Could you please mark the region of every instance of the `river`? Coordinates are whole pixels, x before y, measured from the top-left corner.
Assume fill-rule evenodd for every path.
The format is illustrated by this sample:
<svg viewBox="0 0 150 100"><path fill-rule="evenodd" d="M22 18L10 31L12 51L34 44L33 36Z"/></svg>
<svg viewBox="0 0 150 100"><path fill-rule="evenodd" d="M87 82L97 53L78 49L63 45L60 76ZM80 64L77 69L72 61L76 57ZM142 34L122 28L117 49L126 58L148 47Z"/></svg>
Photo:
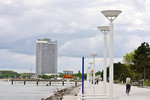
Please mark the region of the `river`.
<svg viewBox="0 0 150 100"><path fill-rule="evenodd" d="M58 89L62 89L66 87L67 86L62 86L62 84L55 84L57 83L50 85L52 86L47 86L45 85L49 83L48 82L46 83L47 82L43 83L44 82L39 83L39 85L35 85L37 84L34 82L27 82L26 85L23 85L23 82L18 82L13 84L15 85L11 85L11 82L6 82L0 81L0 100L41 100L41 98L46 98L50 96L52 94Z"/></svg>

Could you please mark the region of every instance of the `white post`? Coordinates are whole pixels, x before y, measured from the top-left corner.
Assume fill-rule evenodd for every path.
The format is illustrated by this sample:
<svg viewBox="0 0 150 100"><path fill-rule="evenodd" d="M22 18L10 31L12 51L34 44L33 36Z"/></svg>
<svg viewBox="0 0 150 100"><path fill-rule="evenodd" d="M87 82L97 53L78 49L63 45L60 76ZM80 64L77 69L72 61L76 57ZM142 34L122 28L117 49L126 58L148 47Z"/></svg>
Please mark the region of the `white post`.
<svg viewBox="0 0 150 100"><path fill-rule="evenodd" d="M89 71L88 73L88 66L87 69L87 83L89 79L89 73L88 75Z"/></svg>
<svg viewBox="0 0 150 100"><path fill-rule="evenodd" d="M107 90L106 86L107 82L106 83L107 75L107 66L106 68L107 64L107 38L106 33L105 31L104 38L104 66L103 79L104 83L103 84L103 90L105 95L106 93L106 88Z"/></svg>
<svg viewBox="0 0 150 100"><path fill-rule="evenodd" d="M110 100L113 100L113 79L114 75L113 66L114 68L113 63L113 50L114 52L113 47L114 43L113 42L113 20L110 20L110 28L109 26L110 34L109 48L110 46L109 51L109 62L110 66L109 70L109 74L110 80L109 78L110 88Z"/></svg>
<svg viewBox="0 0 150 100"><path fill-rule="evenodd" d="M91 71L93 62L92 64L92 62L88 64L90 64L90 81L91 79L90 84L90 91L92 87L92 78L93 80L92 76L92 72Z"/></svg>
<svg viewBox="0 0 150 100"><path fill-rule="evenodd" d="M89 87L90 82L89 84L89 66L87 69L87 84Z"/></svg>
<svg viewBox="0 0 150 100"><path fill-rule="evenodd" d="M96 58L97 54L91 54L92 57L93 55L93 94L95 94L95 56Z"/></svg>
<svg viewBox="0 0 150 100"><path fill-rule="evenodd" d="M100 12L110 21L110 28L109 26L110 35L109 48L110 46L109 51L109 62L110 66L109 71L109 77L110 91L110 100L113 100L113 79L114 75L113 60L113 44L114 46L113 39L114 39L113 36L113 20L117 18L116 17L123 11L117 10L105 10Z"/></svg>
<svg viewBox="0 0 150 100"><path fill-rule="evenodd" d="M103 65L104 63L103 76L103 93L106 94L106 88L107 90L106 86L107 82L106 83L107 77L107 66L106 68L107 64L107 34L109 31L109 26L99 26L97 27L104 35L104 53L103 51L104 55L103 53L104 57L104 61Z"/></svg>
<svg viewBox="0 0 150 100"><path fill-rule="evenodd" d="M95 94L95 57L93 57L93 87L94 85L93 90L93 94Z"/></svg>
<svg viewBox="0 0 150 100"><path fill-rule="evenodd" d="M71 79L67 78L67 87L70 87L70 80Z"/></svg>

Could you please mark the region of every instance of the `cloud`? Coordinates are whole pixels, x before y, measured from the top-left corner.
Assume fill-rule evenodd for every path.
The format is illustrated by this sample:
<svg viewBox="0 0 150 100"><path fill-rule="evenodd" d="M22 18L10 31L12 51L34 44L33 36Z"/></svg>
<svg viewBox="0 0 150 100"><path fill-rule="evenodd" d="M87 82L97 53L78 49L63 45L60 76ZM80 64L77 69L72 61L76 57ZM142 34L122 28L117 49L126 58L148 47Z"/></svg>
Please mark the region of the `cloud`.
<svg viewBox="0 0 150 100"><path fill-rule="evenodd" d="M91 53L98 53L98 57L103 57L103 36L97 28L97 26L105 25L109 25L109 22L101 13L102 10L109 10L111 9L120 10L123 12L114 20L114 55L115 59L121 58L126 52L130 52L139 46L142 41L150 42L149 38L150 38L149 34L150 30L150 23L149 21L150 13L148 13L150 9L150 2L147 0L127 0L123 1L117 0L100 0L102 1L96 0L92 1L88 0L86 2L83 0L35 0L37 1L31 0L1 0L0 3L0 49L1 55L5 57L5 59L0 58L3 63L0 67L4 69L3 65L8 66L14 65L12 66L31 65L35 66L35 62L31 62L24 58L34 59L31 57L35 57L35 41L39 38L43 38L47 37L54 41L57 40L59 46L58 51L60 59L60 63L67 59L61 57L70 57L74 60L74 64L79 61L80 57L84 56L89 58ZM108 36L108 55L109 57L109 33ZM25 66L25 70L30 68ZM10 60L9 64L6 59ZM17 62L18 59L22 61Z"/></svg>
<svg viewBox="0 0 150 100"><path fill-rule="evenodd" d="M150 35L145 31L139 31L141 32L137 31L133 31L129 32L126 31L122 32L118 32L117 35L115 33L114 38L114 56L118 58L118 57L122 57L126 53L132 52L133 50L138 48L141 44L141 43L146 42L150 43L150 39L149 41Z"/></svg>
<svg viewBox="0 0 150 100"><path fill-rule="evenodd" d="M20 54L14 53L8 50L2 49L0 49L0 61L1 61L0 65L0 69L6 70L10 69L8 70L18 70L22 72L28 71L29 73L32 67L34 71L35 69L35 56L28 55L22 54Z"/></svg>
<svg viewBox="0 0 150 100"><path fill-rule="evenodd" d="M66 42L67 43L63 43L65 44L61 46L59 50L60 56L68 56L79 57L86 56L86 57L90 55L92 53L98 53L100 57L102 55L101 52L102 54L102 49L99 48L102 47L102 40L99 36L95 36L95 37L86 38L78 39Z"/></svg>
<svg viewBox="0 0 150 100"><path fill-rule="evenodd" d="M72 70L75 72L73 73L77 73L80 69L80 72L82 72L82 57L75 57L77 58L71 57L59 57L59 61L58 65L59 65L58 71L67 70ZM103 59L101 58L96 58L95 63L95 65L96 71L104 69L103 68L103 62L102 64ZM85 73L86 71L87 73L87 67L90 67L89 62L93 62L93 58L89 58L85 57L84 60Z"/></svg>

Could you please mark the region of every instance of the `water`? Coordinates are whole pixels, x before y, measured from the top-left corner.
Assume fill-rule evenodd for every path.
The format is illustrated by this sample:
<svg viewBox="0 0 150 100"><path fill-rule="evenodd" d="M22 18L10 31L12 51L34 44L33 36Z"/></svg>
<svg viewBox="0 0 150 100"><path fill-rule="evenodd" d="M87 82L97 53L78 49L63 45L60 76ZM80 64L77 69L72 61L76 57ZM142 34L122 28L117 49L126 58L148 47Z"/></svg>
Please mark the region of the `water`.
<svg viewBox="0 0 150 100"><path fill-rule="evenodd" d="M63 84L55 84L57 83L50 85L52 86L47 86L45 85L49 83L47 82L48 83L44 82L38 84L40 85L36 85L36 83L34 82L26 82L26 85L23 85L23 82L14 82L14 85L11 85L11 82L6 82L0 81L0 100L41 100L41 98L46 98L51 96L49 95L51 95L58 89L62 89L66 87L61 85Z"/></svg>

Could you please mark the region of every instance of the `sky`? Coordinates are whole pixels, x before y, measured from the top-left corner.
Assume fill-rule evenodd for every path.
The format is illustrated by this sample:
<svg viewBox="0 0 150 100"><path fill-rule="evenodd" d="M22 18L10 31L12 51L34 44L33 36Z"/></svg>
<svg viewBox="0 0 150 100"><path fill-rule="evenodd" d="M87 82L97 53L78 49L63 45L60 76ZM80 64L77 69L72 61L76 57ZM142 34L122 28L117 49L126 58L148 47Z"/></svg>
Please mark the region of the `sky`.
<svg viewBox="0 0 150 100"><path fill-rule="evenodd" d="M121 10L122 12L114 21L114 62L122 62L124 54L131 52L139 46L140 46L142 42L146 42L150 43L150 11L150 0L0 0L0 70L11 70L16 71L20 73L25 72L35 72L36 66L35 62L36 46L36 39L49 38L53 41L58 41L58 72L61 72L66 69L70 69L76 72L81 69L82 63L82 57L85 57L85 72L89 66L89 62L93 62L93 58L89 55L96 52L98 55L96 58L95 65L96 71L103 70L103 50L104 44L103 35L97 27L98 26L108 26L109 22L100 11L107 10ZM107 65L109 65L109 32L107 35Z"/></svg>

